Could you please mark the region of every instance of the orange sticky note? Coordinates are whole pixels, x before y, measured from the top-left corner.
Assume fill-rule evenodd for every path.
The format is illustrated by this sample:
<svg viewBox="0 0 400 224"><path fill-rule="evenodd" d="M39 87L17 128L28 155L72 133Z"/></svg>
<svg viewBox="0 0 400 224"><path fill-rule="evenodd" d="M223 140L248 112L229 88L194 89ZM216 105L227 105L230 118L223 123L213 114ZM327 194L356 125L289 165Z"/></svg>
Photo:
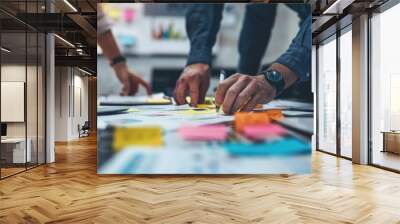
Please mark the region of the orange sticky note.
<svg viewBox="0 0 400 224"><path fill-rule="evenodd" d="M267 113L247 112L237 112L236 114L235 112L235 117L234 121L235 129L237 132L242 132L245 126L248 125L249 125L270 124L270 118L268 114Z"/></svg>
<svg viewBox="0 0 400 224"><path fill-rule="evenodd" d="M284 117L282 111L278 109L271 109L273 110L268 110L264 112L267 114L268 114L269 118L273 120L277 120L279 121L283 119L284 119Z"/></svg>

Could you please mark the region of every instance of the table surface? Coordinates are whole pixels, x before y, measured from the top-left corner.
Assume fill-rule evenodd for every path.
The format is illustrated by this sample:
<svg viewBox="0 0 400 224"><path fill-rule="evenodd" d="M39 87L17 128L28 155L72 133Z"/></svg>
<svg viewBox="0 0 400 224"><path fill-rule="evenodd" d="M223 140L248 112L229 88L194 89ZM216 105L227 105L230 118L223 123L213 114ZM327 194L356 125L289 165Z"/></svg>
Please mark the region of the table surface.
<svg viewBox="0 0 400 224"><path fill-rule="evenodd" d="M291 173L309 173L311 170L310 154L296 154L287 156L232 156L223 148L223 144L219 142L197 142L182 140L176 131L183 123L199 125L204 124L224 123L229 125L233 120L233 116L227 116L220 114L213 113L207 114L190 114L190 115L179 113L170 115L170 111L180 106L169 105L167 106L139 106L131 107L131 112L127 113L103 116L98 116L98 126L99 132L104 132L106 127L110 125L125 126L138 126L152 124L160 125L164 131L164 145L159 147L129 147L117 153L114 153L110 160L98 167L98 174L268 174ZM296 129L313 130L313 119L308 117L291 117L288 126L293 125L296 128L288 131L301 140L310 144L310 152L311 154L311 140L310 136L298 135ZM307 104L290 101L277 101L264 105L264 109L292 107L304 108L306 106L311 109L313 104ZM98 139L98 151L101 146L107 145L107 140L99 136ZM112 151L111 147L106 147L106 150ZM168 114L171 116L165 116L162 114Z"/></svg>
<svg viewBox="0 0 400 224"><path fill-rule="evenodd" d="M25 142L25 138L2 138L1 141L1 143L16 143ZM26 139L29 140L29 139L30 138Z"/></svg>

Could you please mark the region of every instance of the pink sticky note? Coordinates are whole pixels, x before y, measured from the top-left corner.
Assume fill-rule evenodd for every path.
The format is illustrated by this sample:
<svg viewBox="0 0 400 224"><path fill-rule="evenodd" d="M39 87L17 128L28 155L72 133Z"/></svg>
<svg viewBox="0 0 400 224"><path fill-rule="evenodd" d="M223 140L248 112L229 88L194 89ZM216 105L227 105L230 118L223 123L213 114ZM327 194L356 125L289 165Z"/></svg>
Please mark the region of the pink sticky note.
<svg viewBox="0 0 400 224"><path fill-rule="evenodd" d="M179 135L186 140L208 141L211 140L224 140L226 139L228 135L228 131L226 126L220 125L207 125L205 126L182 126L178 131Z"/></svg>
<svg viewBox="0 0 400 224"><path fill-rule="evenodd" d="M132 9L129 8L125 10L124 16L125 20L127 23L131 23L133 20L135 15L135 11Z"/></svg>
<svg viewBox="0 0 400 224"><path fill-rule="evenodd" d="M283 135L287 133L286 129L285 129L279 125L275 124L265 124L261 125L251 125L245 126L243 130L243 134L249 138L259 140L274 137Z"/></svg>

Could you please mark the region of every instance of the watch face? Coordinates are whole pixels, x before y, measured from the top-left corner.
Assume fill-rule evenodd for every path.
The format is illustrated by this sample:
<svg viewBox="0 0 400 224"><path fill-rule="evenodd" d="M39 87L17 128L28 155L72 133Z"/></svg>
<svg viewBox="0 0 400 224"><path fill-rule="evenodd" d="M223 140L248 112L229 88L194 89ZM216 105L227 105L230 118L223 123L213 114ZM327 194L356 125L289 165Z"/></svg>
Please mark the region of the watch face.
<svg viewBox="0 0 400 224"><path fill-rule="evenodd" d="M278 82L282 80L282 78L283 78L281 73L274 71L268 71L267 75L268 79L269 80L273 82Z"/></svg>

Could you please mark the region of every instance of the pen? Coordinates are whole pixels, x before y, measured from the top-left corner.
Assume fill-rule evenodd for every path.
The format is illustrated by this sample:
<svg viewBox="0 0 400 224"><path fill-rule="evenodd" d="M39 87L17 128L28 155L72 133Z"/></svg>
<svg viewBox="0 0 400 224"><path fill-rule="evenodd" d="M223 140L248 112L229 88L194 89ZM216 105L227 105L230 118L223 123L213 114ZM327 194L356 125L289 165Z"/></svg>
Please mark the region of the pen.
<svg viewBox="0 0 400 224"><path fill-rule="evenodd" d="M225 77L225 71L223 70L220 71L219 83L222 83L220 82L224 81ZM216 111L218 114L220 107L220 106L216 104Z"/></svg>
<svg viewBox="0 0 400 224"><path fill-rule="evenodd" d="M244 107L251 101L252 97L250 97L244 104L243 103L241 107L240 105L240 109L239 107L238 112L241 112Z"/></svg>

